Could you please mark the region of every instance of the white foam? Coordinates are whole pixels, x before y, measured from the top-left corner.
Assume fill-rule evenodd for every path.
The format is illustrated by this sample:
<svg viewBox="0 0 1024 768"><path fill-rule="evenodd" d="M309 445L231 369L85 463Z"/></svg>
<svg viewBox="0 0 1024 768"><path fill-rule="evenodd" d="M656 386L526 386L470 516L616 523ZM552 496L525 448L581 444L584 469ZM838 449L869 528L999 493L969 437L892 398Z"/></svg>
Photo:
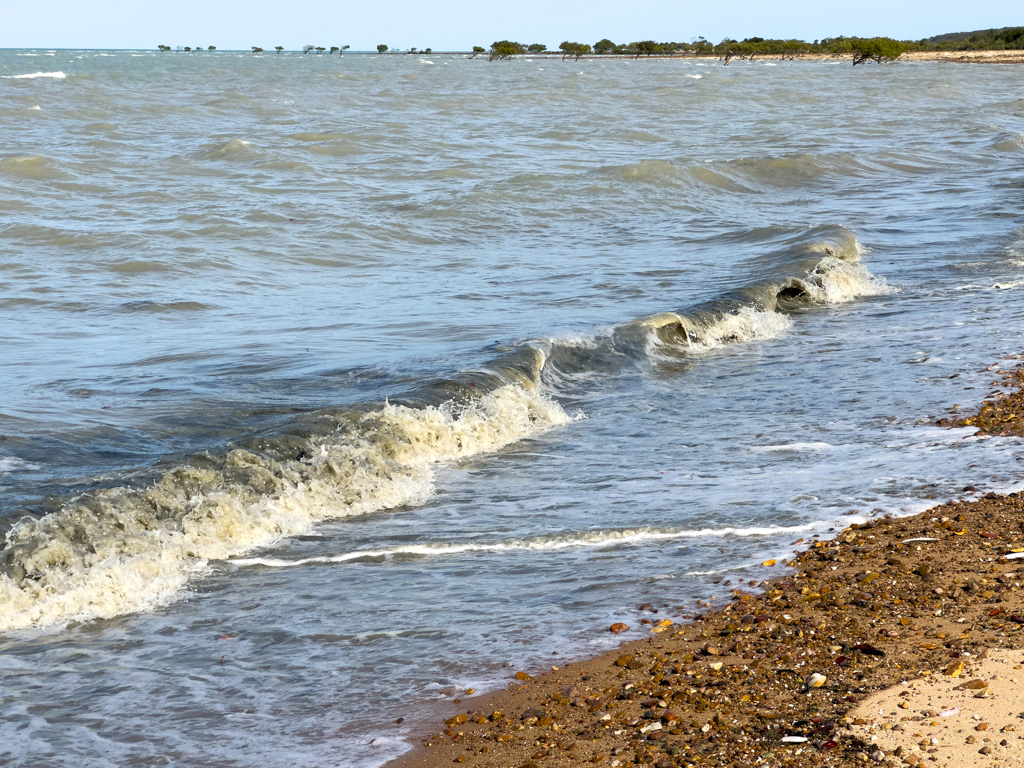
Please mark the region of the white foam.
<svg viewBox="0 0 1024 768"><path fill-rule="evenodd" d="M843 304L862 297L893 294L897 289L887 284L884 278L874 276L858 261L845 260L832 256L826 256L809 276L808 287L813 299L823 304Z"/></svg>
<svg viewBox="0 0 1024 768"><path fill-rule="evenodd" d="M339 433L309 441L306 459L274 461L243 450L232 450L218 469L177 467L144 492L118 488L92 493L88 508L74 499L56 513L17 524L7 535L12 562L30 574L30 579L0 575L0 631L106 617L149 609L175 600L193 575L203 570L209 560L233 558L286 537L306 533L319 521L421 503L432 493L433 465L496 450L527 436L571 420L560 407L535 390L508 384L467 404L417 409L390 404L340 428Z"/></svg>
<svg viewBox="0 0 1024 768"><path fill-rule="evenodd" d="M752 307L744 307L736 312L725 315L720 321L701 331L694 346L698 348L713 349L728 343L781 337L791 326L790 316L772 311L759 310Z"/></svg>
<svg viewBox="0 0 1024 768"><path fill-rule="evenodd" d="M491 543L433 544L409 545L389 549L361 550L335 555L313 557L294 560L260 557L231 560L235 566L296 567L314 564L333 564L370 559L390 559L398 555L414 555L428 557L450 556L471 553L484 553L526 551L553 551L577 548L613 546L657 541L717 537L753 537L806 532L821 527L820 523L786 527L778 526L739 528L714 528L694 530L680 529L658 529L646 528L619 530L607 530L539 537Z"/></svg>
<svg viewBox="0 0 1024 768"><path fill-rule="evenodd" d="M40 465L27 462L25 460L15 457L0 457L0 473L4 473L14 471L31 471L41 469Z"/></svg>
<svg viewBox="0 0 1024 768"><path fill-rule="evenodd" d="M835 447L830 444L822 442L810 442L808 443L795 443L765 446L759 446L751 447L749 450L754 453L793 452L806 452L829 451Z"/></svg>
<svg viewBox="0 0 1024 768"><path fill-rule="evenodd" d="M63 72L60 71L56 72L38 72L30 74L17 75L13 76L0 76L0 79L34 79L41 78L64 79L68 76Z"/></svg>
<svg viewBox="0 0 1024 768"><path fill-rule="evenodd" d="M693 74L695 75L688 75L684 76L690 79L702 79L704 75L697 74Z"/></svg>

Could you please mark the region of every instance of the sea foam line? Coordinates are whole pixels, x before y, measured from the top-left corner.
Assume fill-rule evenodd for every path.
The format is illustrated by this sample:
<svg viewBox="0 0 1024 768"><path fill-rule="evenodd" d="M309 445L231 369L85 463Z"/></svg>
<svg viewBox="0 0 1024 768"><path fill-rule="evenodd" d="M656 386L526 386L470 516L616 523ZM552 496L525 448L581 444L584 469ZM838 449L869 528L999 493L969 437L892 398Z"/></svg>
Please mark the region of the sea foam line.
<svg viewBox="0 0 1024 768"><path fill-rule="evenodd" d="M295 560L261 557L236 559L229 562L237 567L258 566L283 568L317 564L336 564L372 558L392 558L397 555L442 556L481 552L550 551L578 548L612 546L650 541L734 536L739 537L754 537L808 532L822 526L821 522L795 526L776 526L741 528L736 527L694 530L678 529L646 529L602 530L584 533L576 536L538 537L494 543L430 544L409 545L387 549L359 550L341 554L304 558Z"/></svg>

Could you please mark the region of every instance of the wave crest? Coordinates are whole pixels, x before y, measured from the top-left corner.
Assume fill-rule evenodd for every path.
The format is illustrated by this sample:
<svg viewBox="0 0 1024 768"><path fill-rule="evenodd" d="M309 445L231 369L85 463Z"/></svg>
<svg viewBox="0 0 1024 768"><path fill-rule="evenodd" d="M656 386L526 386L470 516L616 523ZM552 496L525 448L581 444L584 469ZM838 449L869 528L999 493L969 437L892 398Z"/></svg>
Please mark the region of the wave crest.
<svg viewBox="0 0 1024 768"><path fill-rule="evenodd" d="M288 435L265 443L263 450L237 448L222 456L174 468L147 489L113 488L71 500L61 510L40 519L23 519L7 535L7 545L0 554L0 631L113 616L159 606L173 599L208 560L230 558L311 529L318 521L420 503L431 494L434 464L496 450L523 437L571 420L561 408L534 389L508 384L467 402L417 408L390 404L354 419L351 414L320 414L313 425L314 436Z"/></svg>

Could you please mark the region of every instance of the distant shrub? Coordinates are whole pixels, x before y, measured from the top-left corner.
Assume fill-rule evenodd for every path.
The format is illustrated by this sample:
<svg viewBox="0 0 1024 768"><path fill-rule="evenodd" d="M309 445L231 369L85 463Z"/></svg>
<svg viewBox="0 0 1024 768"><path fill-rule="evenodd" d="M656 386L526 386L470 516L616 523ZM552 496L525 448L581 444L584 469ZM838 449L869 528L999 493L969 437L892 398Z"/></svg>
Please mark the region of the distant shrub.
<svg viewBox="0 0 1024 768"><path fill-rule="evenodd" d="M906 50L906 46L901 42L885 37L878 37L869 39L856 39L850 42L853 55L853 66L870 60L878 63L897 60Z"/></svg>

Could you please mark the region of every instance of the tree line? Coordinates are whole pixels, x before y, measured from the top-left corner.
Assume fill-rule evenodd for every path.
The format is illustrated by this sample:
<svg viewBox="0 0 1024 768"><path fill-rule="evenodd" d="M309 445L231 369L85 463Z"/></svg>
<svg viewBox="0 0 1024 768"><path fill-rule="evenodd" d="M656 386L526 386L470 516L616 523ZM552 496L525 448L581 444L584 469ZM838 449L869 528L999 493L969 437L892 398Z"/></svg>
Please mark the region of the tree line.
<svg viewBox="0 0 1024 768"><path fill-rule="evenodd" d="M759 55L769 55L789 59L806 54L852 55L854 65L870 61L884 62L894 60L907 51L917 49L905 42L883 37L873 38L831 38L810 43L796 39L782 40L754 37L739 41L727 38L716 45L701 37L692 42L659 42L648 40L617 44L606 38L593 44L565 41L560 44L557 51L549 51L546 45L537 43L526 45L513 41L503 40L492 43L488 53L490 61L510 59L517 55L560 53L563 60L570 58L577 60L583 56L631 56L635 58L656 56L698 56L724 58L726 65L734 58L753 59ZM486 52L482 47L474 46L474 55Z"/></svg>
<svg viewBox="0 0 1024 768"><path fill-rule="evenodd" d="M727 38L718 43L712 43L701 36L690 42L660 42L645 40L617 44L606 38L590 44L564 40L555 51L540 43L524 44L507 40L495 41L488 50L481 46L472 46L472 57L486 54L491 61L507 60L519 55L552 54L576 60L584 56L690 56L723 58L727 65L733 58L753 60L758 56L768 56L790 59L809 54L840 55L851 56L854 66L869 61L881 62L892 61L909 51L955 51L1024 49L1024 27L1008 27L961 33L953 33L915 41L880 37L866 38L841 36L808 42L797 39L771 39L752 37L741 40ZM350 46L324 47L305 45L301 52L341 54ZM432 54L432 48L399 51L382 44L375 46L378 53ZM205 50L201 47L177 46L175 50L188 52ZM262 53L264 49L253 45L253 53ZM160 45L159 49L166 52L172 50L170 46ZM212 53L217 48L209 45L206 50ZM285 48L276 45L275 49L279 54Z"/></svg>
<svg viewBox="0 0 1024 768"><path fill-rule="evenodd" d="M336 54L343 55L344 50L350 49L350 45L325 47L310 45L306 45L301 48L303 55L312 52L316 54L322 54L326 51L331 55ZM193 48L189 46L177 46L173 49L169 46L161 44L156 47L162 52L169 52L173 50L187 52L200 51L205 50L200 46ZM263 53L264 49L258 46L251 46L252 53ZM278 54L285 50L284 46L275 46L274 49ZM217 46L207 46L206 51L212 52L217 50Z"/></svg>

